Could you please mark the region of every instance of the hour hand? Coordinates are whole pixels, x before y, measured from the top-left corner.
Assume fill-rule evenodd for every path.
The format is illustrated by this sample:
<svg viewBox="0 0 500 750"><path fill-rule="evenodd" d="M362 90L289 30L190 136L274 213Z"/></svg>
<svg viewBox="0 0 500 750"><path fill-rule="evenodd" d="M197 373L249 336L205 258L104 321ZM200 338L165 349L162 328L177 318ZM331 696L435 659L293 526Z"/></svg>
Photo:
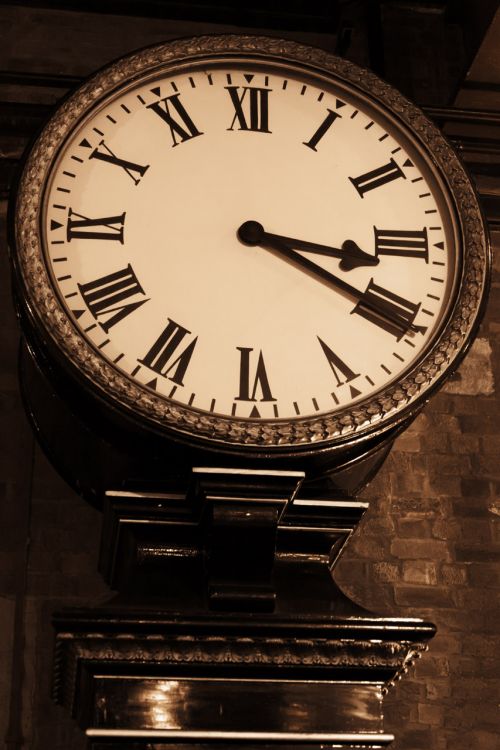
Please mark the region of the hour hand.
<svg viewBox="0 0 500 750"><path fill-rule="evenodd" d="M360 266L370 266L377 265L380 260L376 257L364 252L354 241L349 239L343 242L341 248L337 248L281 235L266 232L261 224L255 221L247 221L241 225L238 231L238 238L247 245L261 245L282 243L291 248L313 253L341 259L339 266L341 270L348 271Z"/></svg>

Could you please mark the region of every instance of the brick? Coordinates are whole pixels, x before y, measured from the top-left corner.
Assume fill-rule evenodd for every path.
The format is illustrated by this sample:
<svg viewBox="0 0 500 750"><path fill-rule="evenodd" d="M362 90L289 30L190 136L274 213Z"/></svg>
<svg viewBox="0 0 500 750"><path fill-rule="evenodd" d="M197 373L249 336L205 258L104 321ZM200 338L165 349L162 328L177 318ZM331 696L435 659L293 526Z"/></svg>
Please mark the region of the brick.
<svg viewBox="0 0 500 750"><path fill-rule="evenodd" d="M453 597L453 593L451 589L441 586L407 586L399 585L395 591L395 600L398 605L405 606L427 608L444 608L456 606Z"/></svg>
<svg viewBox="0 0 500 750"><path fill-rule="evenodd" d="M443 584L452 585L462 585L467 583L470 569L464 565L460 566L456 564L445 564L441 566L439 578Z"/></svg>
<svg viewBox="0 0 500 750"><path fill-rule="evenodd" d="M413 560L403 562L403 580L408 583L434 585L437 583L436 565L434 563L420 560Z"/></svg>
<svg viewBox="0 0 500 750"><path fill-rule="evenodd" d="M461 480L461 492L462 496L466 497L481 498L490 496L490 482L487 480L475 477L463 477Z"/></svg>
<svg viewBox="0 0 500 750"><path fill-rule="evenodd" d="M442 561L449 561L451 558L447 543L443 541L430 539L426 540L413 540L409 544L407 540L395 539L391 545L391 554L398 558L403 559Z"/></svg>
<svg viewBox="0 0 500 750"><path fill-rule="evenodd" d="M444 710L442 706L426 703L418 705L418 717L421 722L430 726L441 727L444 722Z"/></svg>
<svg viewBox="0 0 500 750"><path fill-rule="evenodd" d="M378 580L384 582L397 582L400 578L401 574L399 565L397 563L385 562L378 562L373 566L375 574Z"/></svg>
<svg viewBox="0 0 500 750"><path fill-rule="evenodd" d="M402 518L397 521L397 527L399 536L407 538L425 538L430 536L430 523L426 519Z"/></svg>

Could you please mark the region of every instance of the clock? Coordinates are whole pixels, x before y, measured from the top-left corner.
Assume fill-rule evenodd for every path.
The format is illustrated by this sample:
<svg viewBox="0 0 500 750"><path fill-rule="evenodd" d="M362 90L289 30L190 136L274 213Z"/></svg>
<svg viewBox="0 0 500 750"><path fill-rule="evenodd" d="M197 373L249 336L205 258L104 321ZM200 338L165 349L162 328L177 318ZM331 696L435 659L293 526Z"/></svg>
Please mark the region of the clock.
<svg viewBox="0 0 500 750"><path fill-rule="evenodd" d="M231 35L186 39L148 48L123 58L96 74L63 103L32 147L19 182L15 207L13 252L21 314L35 348L103 410L151 435L227 454L293 458L316 452L340 452L406 424L461 359L473 339L483 307L489 272L489 249L479 205L467 173L442 135L417 108L373 74L326 52L279 39Z"/></svg>

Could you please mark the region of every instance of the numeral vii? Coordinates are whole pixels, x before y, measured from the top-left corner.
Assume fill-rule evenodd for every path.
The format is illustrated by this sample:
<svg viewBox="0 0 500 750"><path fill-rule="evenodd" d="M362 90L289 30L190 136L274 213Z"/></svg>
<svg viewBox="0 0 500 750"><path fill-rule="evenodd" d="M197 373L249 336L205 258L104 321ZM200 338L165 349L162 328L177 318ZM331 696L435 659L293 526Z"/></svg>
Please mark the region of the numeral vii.
<svg viewBox="0 0 500 750"><path fill-rule="evenodd" d="M399 178L406 179L406 176L397 163L391 158L388 163L378 168L357 177L349 177L350 180L363 199L365 193L381 186Z"/></svg>
<svg viewBox="0 0 500 750"><path fill-rule="evenodd" d="M197 337L190 341L184 349L180 346L192 332L168 318L168 324L143 359L139 361L160 375L171 380L182 387L185 374L192 357L197 341Z"/></svg>
<svg viewBox="0 0 500 750"><path fill-rule="evenodd" d="M146 296L140 285L130 264L126 268L102 277L93 281L78 285L81 294L89 310L95 319L104 316L110 316L102 323L99 319L99 324L106 333L115 325L147 301L147 299L139 299L134 301L126 302L136 295Z"/></svg>
<svg viewBox="0 0 500 750"><path fill-rule="evenodd" d="M185 108L180 100L180 94L176 94L165 98L146 106L158 115L169 126L174 147L180 142L184 142L198 136L204 134L199 131Z"/></svg>
<svg viewBox="0 0 500 750"><path fill-rule="evenodd" d="M376 255L384 255L410 257L422 259L428 262L428 240L426 228L415 231L393 230L385 230L374 227L375 241L375 249Z"/></svg>
<svg viewBox="0 0 500 750"><path fill-rule="evenodd" d="M251 372L251 367L250 356L253 351L253 348L237 347L240 354L239 394L235 400L248 401L257 401L257 390L260 389L261 396L260 401L274 401L276 400L272 395L266 370L262 352L261 350L258 357L257 366L252 377Z"/></svg>
<svg viewBox="0 0 500 750"><path fill-rule="evenodd" d="M238 129L241 130L270 133L269 126L269 93L271 89L252 87L242 87L242 92L238 86L227 86L226 88L229 93L235 112L231 125L227 130L233 130L236 122L238 122Z"/></svg>
<svg viewBox="0 0 500 750"><path fill-rule="evenodd" d="M123 236L125 216L125 211L121 215L92 219L79 214L69 208L67 227L67 241L69 242L75 239L88 239L111 240L118 241L123 244Z"/></svg>

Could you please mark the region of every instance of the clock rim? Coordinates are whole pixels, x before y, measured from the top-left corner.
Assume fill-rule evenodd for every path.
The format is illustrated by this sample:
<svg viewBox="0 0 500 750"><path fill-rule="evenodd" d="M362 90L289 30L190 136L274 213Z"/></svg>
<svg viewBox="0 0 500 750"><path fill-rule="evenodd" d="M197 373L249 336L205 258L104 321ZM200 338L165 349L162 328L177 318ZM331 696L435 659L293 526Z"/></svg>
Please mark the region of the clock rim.
<svg viewBox="0 0 500 750"><path fill-rule="evenodd" d="M64 366L69 367L73 377L105 403L153 431L178 439L230 449L292 454L340 446L386 432L410 418L456 368L473 342L485 307L491 266L490 245L482 210L468 173L445 137L415 105L372 72L317 48L274 37L227 34L193 37L156 44L124 56L94 74L63 102L27 153L14 198L12 257L16 278L22 290L21 301L31 326L43 330L45 342ZM452 302L442 325L415 364L400 378L358 403L339 410L306 417L269 419L238 418L207 413L160 396L115 369L84 337L64 309L50 282L50 271L45 267L40 215L45 187L59 152L84 117L101 101L156 71L171 70L207 59L212 61L241 56L273 64L287 64L336 79L392 118L426 155L430 165L449 193L446 198L456 218L459 244L463 245L463 261Z"/></svg>

